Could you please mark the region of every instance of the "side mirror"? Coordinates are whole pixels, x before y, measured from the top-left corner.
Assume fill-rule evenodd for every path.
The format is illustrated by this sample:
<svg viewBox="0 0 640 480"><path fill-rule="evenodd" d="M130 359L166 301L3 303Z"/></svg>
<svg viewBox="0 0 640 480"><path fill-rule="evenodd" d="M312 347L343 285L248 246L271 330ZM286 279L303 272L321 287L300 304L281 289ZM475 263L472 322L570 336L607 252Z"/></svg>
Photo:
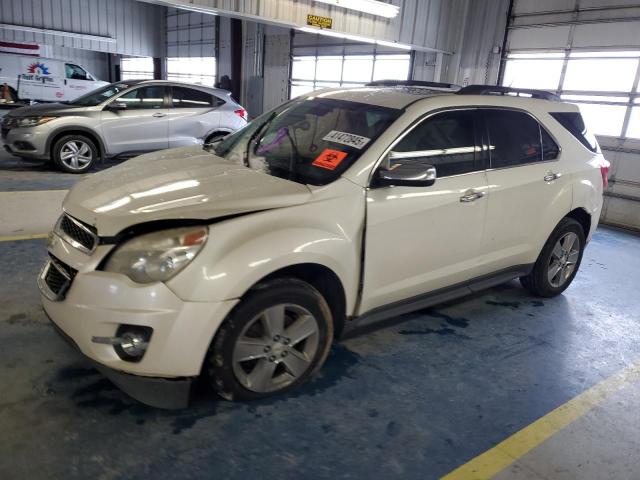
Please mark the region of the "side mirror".
<svg viewBox="0 0 640 480"><path fill-rule="evenodd" d="M412 162L404 163L397 162L387 169L381 169L377 171L376 186L414 186L425 187L433 185L436 179L436 170L434 166L424 163L419 162L420 156L409 156L403 152L402 154L396 154L392 151L388 158L391 160L396 160L401 158L414 160Z"/></svg>
<svg viewBox="0 0 640 480"><path fill-rule="evenodd" d="M123 102L119 102L115 101L117 102L112 102L106 107L107 109L116 111L119 110L126 110L127 108L127 103Z"/></svg>

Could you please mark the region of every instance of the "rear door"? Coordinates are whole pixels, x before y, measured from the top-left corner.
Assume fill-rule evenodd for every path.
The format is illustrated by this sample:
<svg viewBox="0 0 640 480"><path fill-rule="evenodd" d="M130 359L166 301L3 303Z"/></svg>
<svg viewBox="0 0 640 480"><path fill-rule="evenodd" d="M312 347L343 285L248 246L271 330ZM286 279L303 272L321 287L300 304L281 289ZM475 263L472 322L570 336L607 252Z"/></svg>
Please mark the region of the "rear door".
<svg viewBox="0 0 640 480"><path fill-rule="evenodd" d="M101 115L101 126L105 144L111 155L159 150L168 148L168 126L166 102L167 90L166 85L145 85L133 89L119 96L103 108ZM116 103L126 103L126 109L122 110L111 109L110 105Z"/></svg>
<svg viewBox="0 0 640 480"><path fill-rule="evenodd" d="M205 136L220 126L220 114L218 107L224 102L208 92L183 86L171 86L171 99L168 112L169 147L187 146L202 143Z"/></svg>
<svg viewBox="0 0 640 480"><path fill-rule="evenodd" d="M367 217L362 314L372 309L466 281L476 276L487 206L487 181L484 156L477 134L477 115L475 109L460 109L430 115L392 147L393 152L418 152L422 162L435 167L437 179L431 187L396 186L392 187L370 188L367 194ZM393 170L393 159L388 167Z"/></svg>
<svg viewBox="0 0 640 480"><path fill-rule="evenodd" d="M521 110L491 108L480 110L486 126L485 136L490 158L490 167L487 172L489 188L487 218L483 248L482 268L484 274L506 268L535 262L544 242L560 218L571 209L571 188L568 174L562 170L561 153L558 144L533 116Z"/></svg>

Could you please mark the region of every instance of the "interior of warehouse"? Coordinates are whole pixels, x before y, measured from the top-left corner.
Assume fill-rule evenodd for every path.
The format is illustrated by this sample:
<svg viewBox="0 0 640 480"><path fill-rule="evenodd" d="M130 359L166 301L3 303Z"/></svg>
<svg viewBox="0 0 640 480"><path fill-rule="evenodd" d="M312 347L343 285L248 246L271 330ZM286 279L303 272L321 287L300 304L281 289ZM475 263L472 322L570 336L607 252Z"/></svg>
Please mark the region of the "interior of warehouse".
<svg viewBox="0 0 640 480"><path fill-rule="evenodd" d="M0 478L379 478L514 479L637 478L639 377L640 221L640 1L625 0L0 0L0 380ZM260 389L250 382L263 357L272 363L272 385ZM277 332L270 323L265 294L273 290L283 319ZM296 345L293 330L309 317L318 325ZM261 351L239 360L235 336ZM413 141L411 134L432 117L443 122ZM311 365L298 378L289 362L300 354ZM521 151L523 159L499 163L503 148ZM149 380L143 393L133 377ZM465 140L453 126L468 128Z"/></svg>

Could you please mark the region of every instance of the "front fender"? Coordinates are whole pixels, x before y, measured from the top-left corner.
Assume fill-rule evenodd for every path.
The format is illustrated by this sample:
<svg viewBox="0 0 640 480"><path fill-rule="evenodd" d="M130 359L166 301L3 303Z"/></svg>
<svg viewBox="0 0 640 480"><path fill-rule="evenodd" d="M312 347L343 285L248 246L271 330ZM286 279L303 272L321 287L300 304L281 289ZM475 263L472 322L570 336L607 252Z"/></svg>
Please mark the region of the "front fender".
<svg viewBox="0 0 640 480"><path fill-rule="evenodd" d="M241 297L253 286L265 277L283 268L306 263L319 264L332 270L342 283L346 298L347 315L354 311L360 276L360 257L362 233L364 221L364 197L359 187L353 195L317 201L297 206L270 210L251 214L221 222L210 226L210 237L204 248L189 266L167 284L182 299L192 301L222 301Z"/></svg>

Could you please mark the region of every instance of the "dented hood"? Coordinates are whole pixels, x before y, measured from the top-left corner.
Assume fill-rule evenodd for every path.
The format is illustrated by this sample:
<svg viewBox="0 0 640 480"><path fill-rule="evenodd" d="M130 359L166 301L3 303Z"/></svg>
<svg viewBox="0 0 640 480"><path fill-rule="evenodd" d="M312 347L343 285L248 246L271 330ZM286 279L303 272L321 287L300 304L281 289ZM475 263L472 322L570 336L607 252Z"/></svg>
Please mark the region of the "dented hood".
<svg viewBox="0 0 640 480"><path fill-rule="evenodd" d="M309 200L311 193L307 186L273 176L232 163L203 150L201 146L195 146L161 151L140 156L123 164L92 175L78 182L68 194L63 204L64 210L74 217L96 227L100 236L112 236L133 225L159 220L198 219L206 220L243 213L302 204Z"/></svg>

